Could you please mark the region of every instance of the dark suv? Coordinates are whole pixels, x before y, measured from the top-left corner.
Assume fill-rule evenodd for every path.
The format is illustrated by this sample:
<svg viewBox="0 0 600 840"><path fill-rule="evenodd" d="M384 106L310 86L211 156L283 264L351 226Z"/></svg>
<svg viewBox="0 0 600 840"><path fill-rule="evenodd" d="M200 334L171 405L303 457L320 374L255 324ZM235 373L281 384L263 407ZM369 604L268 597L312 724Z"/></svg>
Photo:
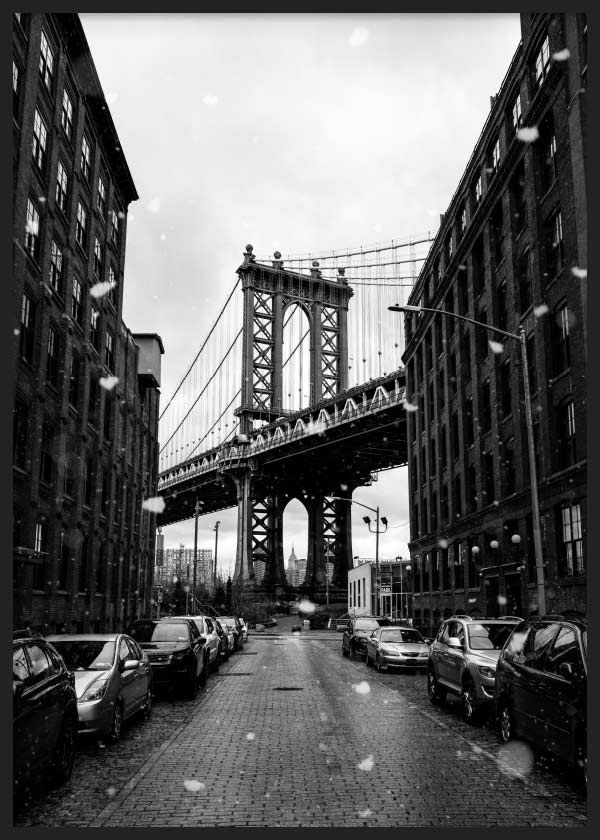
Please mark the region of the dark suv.
<svg viewBox="0 0 600 840"><path fill-rule="evenodd" d="M580 771L583 780L587 785L587 623L585 618L547 615L542 618L532 617L517 625L502 651L497 664L494 699L501 740L506 742L518 735L532 743L537 747L565 759Z"/></svg>
<svg viewBox="0 0 600 840"><path fill-rule="evenodd" d="M31 797L31 787L36 777L49 776L55 783L62 783L71 776L75 755L78 724L77 699L74 686L74 674L68 671L63 660L54 647L43 639L23 632L13 638L13 770L15 799L20 802Z"/></svg>
<svg viewBox="0 0 600 840"><path fill-rule="evenodd" d="M346 657L351 657L354 653L364 660L366 652L366 642L367 638L375 630L382 626L387 626L391 624L390 620L384 617L378 616L365 616L354 616L350 617L344 630L342 641L342 654Z"/></svg>
<svg viewBox="0 0 600 840"><path fill-rule="evenodd" d="M435 704L441 703L448 693L460 698L463 717L468 722L474 722L485 708L492 708L496 665L501 649L514 628L523 619L512 617L474 619L464 615L455 615L443 621L430 647L427 671L428 677L428 693L430 701Z"/></svg>
<svg viewBox="0 0 600 840"><path fill-rule="evenodd" d="M152 669L154 686L177 687L184 690L190 699L194 699L199 685L205 685L208 667L207 660L206 639L201 636L195 624L190 618L166 618L160 619L140 619L132 623L126 631L147 654Z"/></svg>

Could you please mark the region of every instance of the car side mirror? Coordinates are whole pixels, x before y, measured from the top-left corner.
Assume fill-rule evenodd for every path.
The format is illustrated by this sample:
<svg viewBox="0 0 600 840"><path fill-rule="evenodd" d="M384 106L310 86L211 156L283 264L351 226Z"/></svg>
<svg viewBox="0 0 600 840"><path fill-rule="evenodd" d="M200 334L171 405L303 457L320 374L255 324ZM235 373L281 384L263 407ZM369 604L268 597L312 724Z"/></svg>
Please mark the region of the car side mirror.
<svg viewBox="0 0 600 840"><path fill-rule="evenodd" d="M448 640L448 646L452 648L461 649L463 647L462 643L458 637L450 637Z"/></svg>
<svg viewBox="0 0 600 840"><path fill-rule="evenodd" d="M198 640L199 642L199 644L203 645L206 643L207 639L206 637L202 636L200 636Z"/></svg>
<svg viewBox="0 0 600 840"><path fill-rule="evenodd" d="M123 664L123 671L139 669L140 665L139 660L135 659L127 659Z"/></svg>

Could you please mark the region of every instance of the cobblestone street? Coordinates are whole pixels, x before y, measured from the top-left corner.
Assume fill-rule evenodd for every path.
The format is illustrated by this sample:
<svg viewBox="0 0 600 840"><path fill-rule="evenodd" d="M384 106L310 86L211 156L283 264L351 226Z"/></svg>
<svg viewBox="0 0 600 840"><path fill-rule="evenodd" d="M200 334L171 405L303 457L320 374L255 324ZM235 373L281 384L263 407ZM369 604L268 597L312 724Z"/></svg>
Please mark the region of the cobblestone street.
<svg viewBox="0 0 600 840"><path fill-rule="evenodd" d="M126 728L120 743L114 746L82 741L71 781L60 790L49 792L15 816L15 826L83 827L250 826L583 826L586 822L586 799L566 769L539 758L528 763L529 751L517 743L504 755L492 726L468 727L449 704L438 710L427 700L424 674L378 673L358 661L341 657L341 633L310 631L292 635L285 619L274 634L251 634L248 644L220 668L193 702L157 697L150 722L137 721Z"/></svg>

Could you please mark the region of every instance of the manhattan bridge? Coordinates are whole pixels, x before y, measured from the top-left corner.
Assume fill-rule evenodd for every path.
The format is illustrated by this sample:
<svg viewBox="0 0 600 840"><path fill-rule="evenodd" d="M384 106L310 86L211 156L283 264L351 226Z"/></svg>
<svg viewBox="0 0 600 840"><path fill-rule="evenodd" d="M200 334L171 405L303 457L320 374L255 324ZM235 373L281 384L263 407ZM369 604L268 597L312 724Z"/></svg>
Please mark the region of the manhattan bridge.
<svg viewBox="0 0 600 840"><path fill-rule="evenodd" d="M235 282L217 318L160 416L159 493L166 503L157 523L162 526L193 518L195 509L205 514L237 506L237 543L234 579L239 583L259 585L272 591L286 584L283 551L283 513L290 500L298 499L309 514L306 584L313 588L324 586L327 561L333 564L333 587L347 587L347 569L352 568L351 499L354 489L376 482L378 472L407 464L405 374L401 359L404 347L403 320L386 307L406 303L434 236L429 233L363 248L317 254L256 257L248 244ZM254 571L257 561L264 563L264 576L260 582Z"/></svg>

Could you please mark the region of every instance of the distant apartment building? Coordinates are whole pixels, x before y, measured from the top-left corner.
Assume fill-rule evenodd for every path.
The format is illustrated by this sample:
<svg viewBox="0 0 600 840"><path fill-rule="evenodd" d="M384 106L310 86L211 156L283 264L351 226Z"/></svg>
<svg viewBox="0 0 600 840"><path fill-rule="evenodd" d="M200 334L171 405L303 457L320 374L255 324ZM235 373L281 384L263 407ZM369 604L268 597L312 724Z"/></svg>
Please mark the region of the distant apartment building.
<svg viewBox="0 0 600 840"><path fill-rule="evenodd" d="M392 561L380 561L379 566L379 586L377 591L376 584L377 580L376 565L373 561L362 561L348 571L348 613L355 615L378 615L391 617L395 619L408 619L412 616L410 571L410 563L407 559L397 558Z"/></svg>
<svg viewBox="0 0 600 840"><path fill-rule="evenodd" d="M51 631L119 630L133 618L149 614L154 563L155 513L142 508L143 500L157 495L157 431L162 342L156 333L132 334L121 321L128 204L138 198L93 62L79 18L76 14L15 13L13 17L13 356L11 360L13 383L13 625Z"/></svg>
<svg viewBox="0 0 600 840"><path fill-rule="evenodd" d="M491 110L410 297L409 304L444 310L517 334L522 326L526 335L547 611L586 611L587 449L587 270L586 137L587 23L584 13L522 13L522 39L497 95L492 97ZM532 502L520 343L448 315L416 312L406 316L407 400L415 410L408 412L410 515L414 618L420 625L435 627L446 616L456 612L474 615L527 614L537 611L538 593L533 535Z"/></svg>
<svg viewBox="0 0 600 840"><path fill-rule="evenodd" d="M157 548L154 571L154 587L169 587L178 580L185 585L193 586L194 550L182 545L178 548ZM213 584L213 551L209 549L197 549L196 558L196 580L197 586L203 586L210 589Z"/></svg>

